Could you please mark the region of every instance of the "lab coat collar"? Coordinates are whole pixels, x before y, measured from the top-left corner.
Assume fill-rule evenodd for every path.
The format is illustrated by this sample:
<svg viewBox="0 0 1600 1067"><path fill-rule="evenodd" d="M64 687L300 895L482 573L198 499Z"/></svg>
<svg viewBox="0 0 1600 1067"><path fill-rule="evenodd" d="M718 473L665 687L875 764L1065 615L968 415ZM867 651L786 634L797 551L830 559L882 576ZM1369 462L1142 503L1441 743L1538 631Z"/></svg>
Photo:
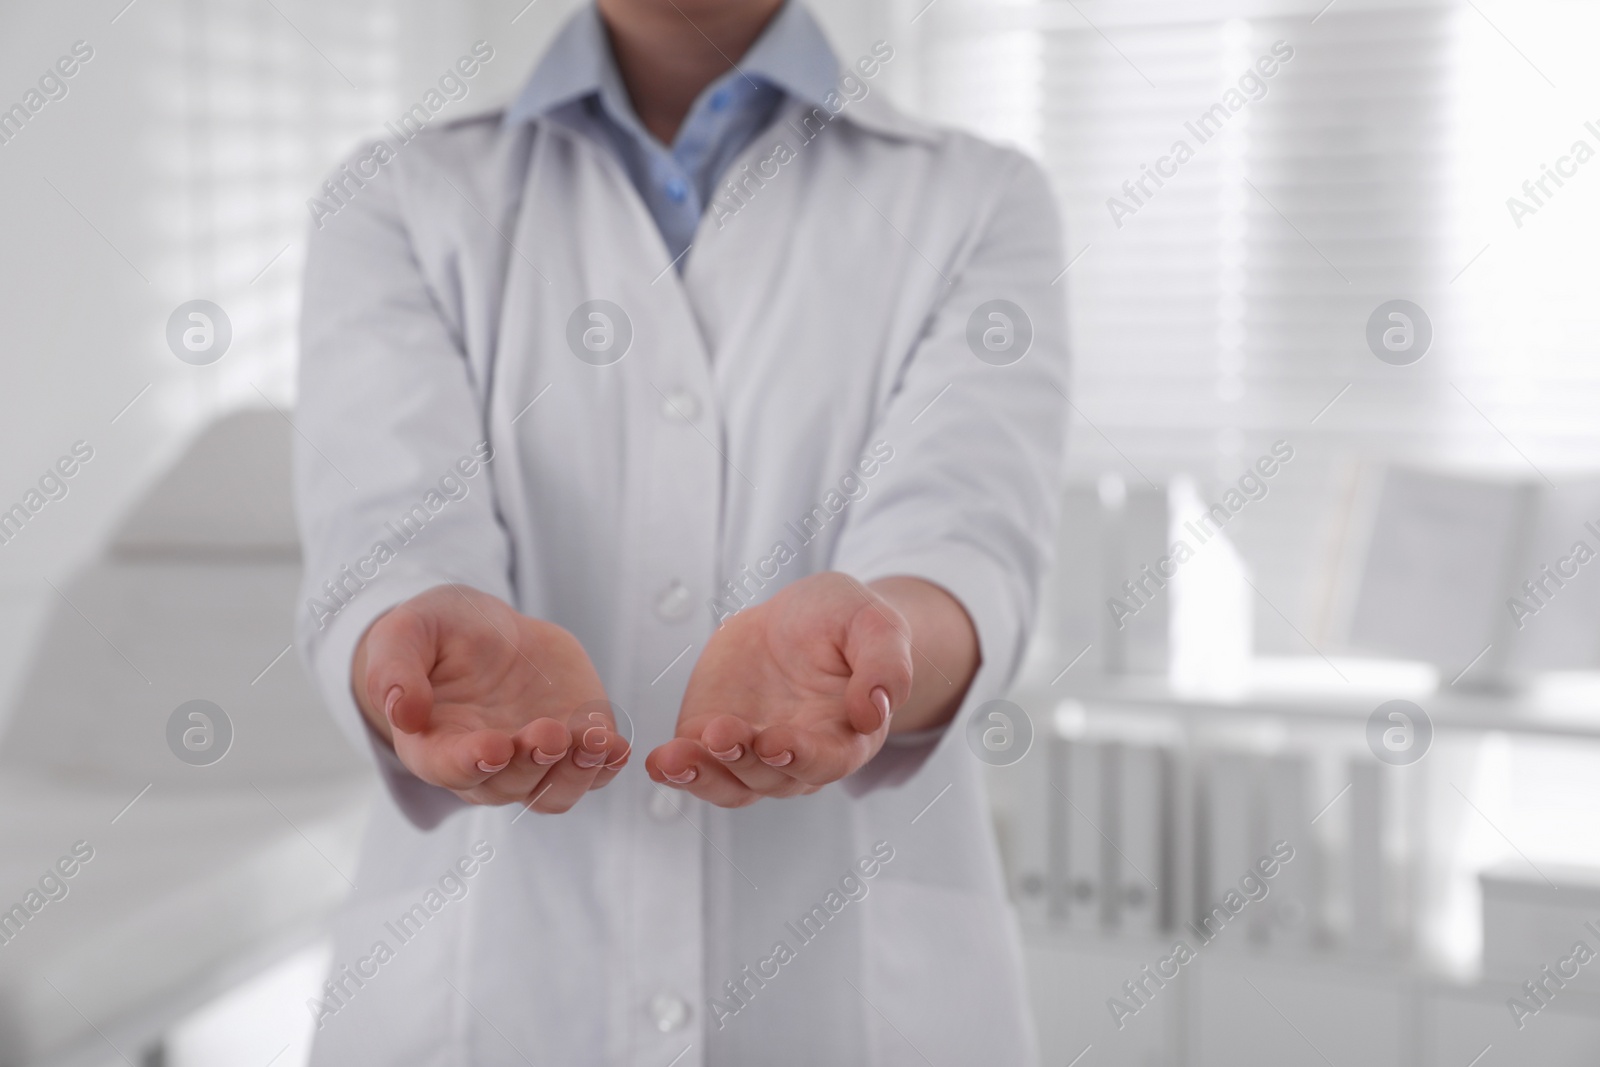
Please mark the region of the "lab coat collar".
<svg viewBox="0 0 1600 1067"><path fill-rule="evenodd" d="M504 120L507 126L518 125L540 117L571 101L602 91L608 72L615 78L616 74L604 28L596 7L591 3L584 5L570 18L549 45L522 89L507 109Z"/></svg>
<svg viewBox="0 0 1600 1067"><path fill-rule="evenodd" d="M506 114L507 125L520 124L548 114L564 104L595 94L603 96L609 106L624 105L631 118L632 110L612 54L608 34L595 4L587 3L574 13L550 46ZM797 0L788 0L735 68L746 78L768 81L792 96L820 106L840 75L838 60L809 11Z"/></svg>
<svg viewBox="0 0 1600 1067"><path fill-rule="evenodd" d="M608 34L595 4L586 3L568 20L507 110L503 122L509 128L548 116L565 105L595 94L603 98L610 112L629 124L638 125L611 51ZM800 0L787 0L736 68L744 77L769 82L806 105L828 109L830 99L836 108L842 96L837 88L842 71L836 55L811 12ZM866 128L892 136L923 140L933 139L934 130L884 105L875 86L866 98L846 104L839 114Z"/></svg>

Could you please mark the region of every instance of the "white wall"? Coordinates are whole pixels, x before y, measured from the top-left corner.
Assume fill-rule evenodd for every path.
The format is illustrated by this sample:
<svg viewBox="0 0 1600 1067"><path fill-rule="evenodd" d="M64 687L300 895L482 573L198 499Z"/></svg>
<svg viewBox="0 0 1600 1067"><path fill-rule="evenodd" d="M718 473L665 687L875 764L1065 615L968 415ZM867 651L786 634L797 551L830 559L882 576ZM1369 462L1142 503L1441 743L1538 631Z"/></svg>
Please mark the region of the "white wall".
<svg viewBox="0 0 1600 1067"><path fill-rule="evenodd" d="M10 544L0 544L0 696L26 649L16 641L31 631L38 610L58 594L49 589L101 543L118 517L200 423L221 407L291 402L292 330L308 213L303 202L317 179L355 138L422 92L473 41L477 12L471 5L365 0L328 5L305 0L137 0L100 0L83 4L0 5L0 110L17 103L76 41L87 41L94 55L67 83L68 95L45 105L0 153L0 511L19 501L51 464L81 438L94 448L94 458L69 482L68 496L45 506ZM199 296L219 302L232 318L236 336L228 355L211 367L193 367L177 360L165 345L165 321L179 303Z"/></svg>

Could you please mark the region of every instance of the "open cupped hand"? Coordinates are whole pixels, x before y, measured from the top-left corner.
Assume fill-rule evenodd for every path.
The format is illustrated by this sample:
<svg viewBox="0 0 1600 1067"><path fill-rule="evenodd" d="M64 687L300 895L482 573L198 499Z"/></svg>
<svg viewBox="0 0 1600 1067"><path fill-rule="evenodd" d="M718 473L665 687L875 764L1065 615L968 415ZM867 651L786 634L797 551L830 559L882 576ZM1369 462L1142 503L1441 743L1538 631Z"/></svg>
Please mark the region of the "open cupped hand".
<svg viewBox="0 0 1600 1067"><path fill-rule="evenodd" d="M696 664L683 699L674 739L651 751L645 764L653 780L686 790L721 807L741 807L764 796L783 797L812 792L857 770L876 754L888 736L891 713L909 697L912 683L912 651L908 621L878 593L847 575L827 571L798 580L764 602L727 619L713 635Z"/></svg>
<svg viewBox="0 0 1600 1067"><path fill-rule="evenodd" d="M561 627L520 614L500 599L469 587L448 585L432 588L380 616L362 638L353 665L353 688L370 723L391 742L399 759L418 777L476 804L522 804L547 814L569 810L586 792L608 783L630 756L627 741L618 732L598 674L577 639Z"/></svg>

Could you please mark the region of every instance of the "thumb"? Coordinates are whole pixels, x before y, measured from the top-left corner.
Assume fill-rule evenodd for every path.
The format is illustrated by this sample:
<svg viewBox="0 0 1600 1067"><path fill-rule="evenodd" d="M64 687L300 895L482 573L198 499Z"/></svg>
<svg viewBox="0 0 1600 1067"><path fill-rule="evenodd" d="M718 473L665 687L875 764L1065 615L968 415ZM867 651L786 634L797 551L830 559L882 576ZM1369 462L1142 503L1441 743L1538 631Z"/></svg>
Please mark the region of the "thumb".
<svg viewBox="0 0 1600 1067"><path fill-rule="evenodd" d="M913 664L909 625L900 613L875 596L855 613L848 628L844 655L851 672L845 695L846 708L852 725L859 733L876 733L887 721L889 714L908 700L911 692Z"/></svg>
<svg viewBox="0 0 1600 1067"><path fill-rule="evenodd" d="M427 727L433 704L433 692L429 677L436 659L436 630L425 613L407 603L395 607L374 622L363 639L366 652L364 691L370 706L382 712L395 729L407 733L417 733Z"/></svg>

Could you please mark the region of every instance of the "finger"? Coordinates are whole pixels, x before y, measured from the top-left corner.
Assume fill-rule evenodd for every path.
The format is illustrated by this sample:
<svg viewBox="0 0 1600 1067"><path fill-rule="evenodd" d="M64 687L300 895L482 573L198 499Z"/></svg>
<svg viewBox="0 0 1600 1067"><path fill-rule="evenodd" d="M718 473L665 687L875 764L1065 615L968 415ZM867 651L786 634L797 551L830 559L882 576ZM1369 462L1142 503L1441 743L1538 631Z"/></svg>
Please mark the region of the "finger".
<svg viewBox="0 0 1600 1067"><path fill-rule="evenodd" d="M756 738L753 746L757 757L764 765L808 786L818 787L843 778L864 763L866 738L859 734L848 737L817 730L802 730L786 724L767 727Z"/></svg>
<svg viewBox="0 0 1600 1067"><path fill-rule="evenodd" d="M396 751L404 764L422 780L449 789L460 791L474 789L507 767L514 753L515 746L508 735L494 730L480 730L467 733L396 734Z"/></svg>
<svg viewBox="0 0 1600 1067"><path fill-rule="evenodd" d="M568 726L560 720L549 717L541 717L526 724L516 735L519 756L525 755L528 762L542 769L552 766L565 756L571 747L571 738Z"/></svg>
<svg viewBox="0 0 1600 1067"><path fill-rule="evenodd" d="M631 744L619 734L613 734L604 762L590 787L591 791L602 788L612 780L630 761L632 752Z"/></svg>
<svg viewBox="0 0 1600 1067"><path fill-rule="evenodd" d="M482 783L483 799L495 803L510 803L528 798L539 789L550 768L564 757L570 745L568 729L562 721L544 716L529 722L512 737L514 753L509 765Z"/></svg>
<svg viewBox="0 0 1600 1067"><path fill-rule="evenodd" d="M902 705L910 696L913 672L912 650L909 638L909 628L902 616L890 606L873 600L853 616L846 638L845 659L852 672L845 693L846 711L852 726L862 734L874 734L885 726L893 709Z"/></svg>
<svg viewBox="0 0 1600 1067"><path fill-rule="evenodd" d="M545 813L560 813L570 810L592 786L607 759L615 733L604 727L580 720L568 728L569 747L566 756L550 768L538 789L534 792L529 805L533 810Z"/></svg>
<svg viewBox="0 0 1600 1067"><path fill-rule="evenodd" d="M364 639L366 651L365 694L371 706L383 710L392 727L408 733L417 733L427 727L433 704L433 693L429 676L436 659L436 637L432 626L425 615L408 604L401 604L381 616L369 629Z"/></svg>
<svg viewBox="0 0 1600 1067"><path fill-rule="evenodd" d="M646 766L651 778L659 784L679 789L721 807L734 808L746 806L760 798L760 794L750 789L699 744L683 738L676 738L659 747L647 757Z"/></svg>
<svg viewBox="0 0 1600 1067"><path fill-rule="evenodd" d="M597 773L597 768L580 768L570 754L551 768L527 800L527 806L535 811L547 814L559 814L570 810L589 789Z"/></svg>
<svg viewBox="0 0 1600 1067"><path fill-rule="evenodd" d="M700 745L688 739L675 738L658 747L647 756L645 765L647 773L656 782L678 786L687 785L697 771L699 757L704 751Z"/></svg>
<svg viewBox="0 0 1600 1067"><path fill-rule="evenodd" d="M604 759L594 789L611 780L617 771L627 763L632 748L617 729L613 705L603 698L585 702L577 708L574 717L574 735L582 739L589 748L598 752L601 747L600 738L605 737Z"/></svg>
<svg viewBox="0 0 1600 1067"><path fill-rule="evenodd" d="M721 715L712 720L702 732L699 740L704 749L749 789L767 796L791 796L803 790L804 785L781 770L764 763L757 755L754 746L756 730L749 722L732 715Z"/></svg>

